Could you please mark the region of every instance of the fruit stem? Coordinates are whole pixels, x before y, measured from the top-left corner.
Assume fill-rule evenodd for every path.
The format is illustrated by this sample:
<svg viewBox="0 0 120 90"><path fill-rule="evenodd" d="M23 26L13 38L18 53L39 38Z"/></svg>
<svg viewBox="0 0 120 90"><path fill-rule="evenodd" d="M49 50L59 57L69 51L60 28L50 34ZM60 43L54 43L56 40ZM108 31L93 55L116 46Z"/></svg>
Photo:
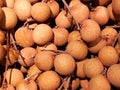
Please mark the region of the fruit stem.
<svg viewBox="0 0 120 90"><path fill-rule="evenodd" d="M80 27L77 21L74 16L71 12L69 7L65 0L62 0L62 1L68 10L70 14L74 20L77 26L77 29L80 30Z"/></svg>

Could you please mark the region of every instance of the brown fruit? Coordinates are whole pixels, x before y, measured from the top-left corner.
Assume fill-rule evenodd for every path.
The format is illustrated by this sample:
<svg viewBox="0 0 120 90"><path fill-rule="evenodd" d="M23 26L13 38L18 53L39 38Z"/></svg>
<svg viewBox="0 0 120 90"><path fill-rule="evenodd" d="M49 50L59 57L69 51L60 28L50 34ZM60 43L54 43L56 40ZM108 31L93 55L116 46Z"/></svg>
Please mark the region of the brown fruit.
<svg viewBox="0 0 120 90"><path fill-rule="evenodd" d="M4 13L4 15L0 23L0 27L3 29L8 30L13 29L16 25L18 20L16 14L14 10L8 7L2 7L2 9Z"/></svg>
<svg viewBox="0 0 120 90"><path fill-rule="evenodd" d="M80 41L73 41L69 43L68 43L66 47L66 50L65 51L71 55L73 57L78 60L82 60L83 59L87 56L88 52L88 48L86 44L84 42Z"/></svg>
<svg viewBox="0 0 120 90"><path fill-rule="evenodd" d="M81 24L81 30L80 31L82 39L86 42L90 42L95 41L100 35L100 31L101 33L100 27L98 23L92 19L88 19L84 20Z"/></svg>
<svg viewBox="0 0 120 90"><path fill-rule="evenodd" d="M26 19L31 16L31 12L30 14L31 10L31 6L32 7L29 1L27 0L16 0L14 4L14 10L16 14L17 15L19 20L22 21L28 20ZM23 6L24 6L24 7L23 8Z"/></svg>
<svg viewBox="0 0 120 90"><path fill-rule="evenodd" d="M56 28L52 28L52 30L54 34L53 43L57 46L63 46L67 43L68 39L68 37L69 33L67 29L62 27L58 27Z"/></svg>
<svg viewBox="0 0 120 90"><path fill-rule="evenodd" d="M107 8L103 6L98 6L94 8L92 8L92 10L90 12L90 18L94 20L100 25L104 25L108 23L109 19L109 13ZM100 19L103 18L105 19Z"/></svg>
<svg viewBox="0 0 120 90"><path fill-rule="evenodd" d="M6 53L6 49L0 44L0 62L4 60L7 52Z"/></svg>
<svg viewBox="0 0 120 90"><path fill-rule="evenodd" d="M24 77L22 73L19 69L15 68L11 68L13 69L8 69L5 73L5 77L8 84L10 84L14 86L16 86Z"/></svg>
<svg viewBox="0 0 120 90"><path fill-rule="evenodd" d="M40 23L42 24L37 25L34 30L33 33L32 37L33 37L34 42L39 45L43 45L47 43L53 39L53 32L51 28L48 24L44 24Z"/></svg>
<svg viewBox="0 0 120 90"><path fill-rule="evenodd" d="M120 72L120 64L115 64L111 65L108 69L107 74L107 78L112 85L116 87L119 87L120 89L120 78L119 80L120 76L119 74Z"/></svg>
<svg viewBox="0 0 120 90"><path fill-rule="evenodd" d="M51 12L50 7L46 4L48 3L42 2L38 2L34 4L33 5L31 9L31 16L38 22L44 22L51 16Z"/></svg>
<svg viewBox="0 0 120 90"><path fill-rule="evenodd" d="M4 13L1 7L0 8L0 22L4 16Z"/></svg>
<svg viewBox="0 0 120 90"><path fill-rule="evenodd" d="M115 48L111 46L105 46L98 52L98 56L99 60L103 63L103 65L108 67L112 65L117 63L118 61L119 56Z"/></svg>
<svg viewBox="0 0 120 90"><path fill-rule="evenodd" d="M15 90L15 87L13 85L9 84L6 85L1 87L0 90Z"/></svg>
<svg viewBox="0 0 120 90"><path fill-rule="evenodd" d="M26 47L20 50L20 54L18 58L18 61L22 66L27 67L28 67L34 64L34 57L36 56L37 52L35 48L31 47Z"/></svg>
<svg viewBox="0 0 120 90"><path fill-rule="evenodd" d="M98 75L93 76L90 80L88 87L88 90L111 90L111 86L106 77L101 74L96 74Z"/></svg>
<svg viewBox="0 0 120 90"><path fill-rule="evenodd" d="M70 8L72 14L76 21L76 22L80 23L86 19L88 19L89 14L89 10L87 6L82 3L78 3L76 4L71 7Z"/></svg>
<svg viewBox="0 0 120 90"><path fill-rule="evenodd" d="M22 47L28 47L33 46L35 42L34 41L32 36L33 34L33 30L30 30L26 27L19 27L15 32L14 37L15 35L15 39L18 45Z"/></svg>
<svg viewBox="0 0 120 90"><path fill-rule="evenodd" d="M83 71L86 77L91 78L95 75L98 74L102 73L104 70L104 66L103 65L98 58L91 58L87 60L83 65Z"/></svg>
<svg viewBox="0 0 120 90"><path fill-rule="evenodd" d="M67 54L61 54L63 53L60 54L56 56L55 57L54 63L55 71L59 73L61 75L69 75L73 74L74 70L75 70L76 64L74 58L70 55L66 53Z"/></svg>
<svg viewBox="0 0 120 90"><path fill-rule="evenodd" d="M0 7L3 7L4 3L4 0L0 0Z"/></svg>
<svg viewBox="0 0 120 90"><path fill-rule="evenodd" d="M104 6L108 5L112 0L92 0L92 1L95 5Z"/></svg>
<svg viewBox="0 0 120 90"><path fill-rule="evenodd" d="M80 79L78 78L76 78L72 80L72 84L71 85L72 90L74 90L78 89L78 88L80 84L78 83L80 83Z"/></svg>
<svg viewBox="0 0 120 90"><path fill-rule="evenodd" d="M46 71L41 74L40 75L38 78L38 85L40 89L41 90L55 90L59 87L61 80L60 81L60 76L54 71Z"/></svg>
<svg viewBox="0 0 120 90"><path fill-rule="evenodd" d="M0 31L0 44L3 44L5 41L6 36L5 38L5 32L1 30Z"/></svg>
<svg viewBox="0 0 120 90"><path fill-rule="evenodd" d="M61 10L55 19L55 22L57 26L65 28L70 28L72 24L72 18L69 17L69 13L64 10ZM64 20L64 24L63 22Z"/></svg>
<svg viewBox="0 0 120 90"><path fill-rule="evenodd" d="M48 51L42 51L38 53L35 57L34 62L35 64L39 69L44 71L45 69L45 71L48 70L52 69L54 65L54 54L52 52Z"/></svg>

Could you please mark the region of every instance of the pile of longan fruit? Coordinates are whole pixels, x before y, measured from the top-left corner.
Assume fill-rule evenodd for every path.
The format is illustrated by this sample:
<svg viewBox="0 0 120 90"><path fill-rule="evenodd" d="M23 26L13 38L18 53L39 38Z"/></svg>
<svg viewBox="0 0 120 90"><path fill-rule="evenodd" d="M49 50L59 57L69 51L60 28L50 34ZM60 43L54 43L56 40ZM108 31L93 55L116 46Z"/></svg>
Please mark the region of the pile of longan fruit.
<svg viewBox="0 0 120 90"><path fill-rule="evenodd" d="M120 31L120 0L0 0L0 90L120 90Z"/></svg>

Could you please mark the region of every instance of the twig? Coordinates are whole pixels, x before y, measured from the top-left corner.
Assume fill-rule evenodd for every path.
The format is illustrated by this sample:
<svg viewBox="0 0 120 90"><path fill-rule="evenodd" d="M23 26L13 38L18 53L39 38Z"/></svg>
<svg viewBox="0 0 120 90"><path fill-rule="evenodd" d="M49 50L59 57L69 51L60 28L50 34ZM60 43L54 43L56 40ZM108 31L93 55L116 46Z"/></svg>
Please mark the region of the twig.
<svg viewBox="0 0 120 90"><path fill-rule="evenodd" d="M120 28L120 26L116 25L112 25L110 26L106 26L106 27L117 28L115 29Z"/></svg>
<svg viewBox="0 0 120 90"><path fill-rule="evenodd" d="M62 1L68 10L70 14L74 20L77 26L77 29L80 30L80 27L77 21L74 16L71 12L69 7L65 0L62 0Z"/></svg>

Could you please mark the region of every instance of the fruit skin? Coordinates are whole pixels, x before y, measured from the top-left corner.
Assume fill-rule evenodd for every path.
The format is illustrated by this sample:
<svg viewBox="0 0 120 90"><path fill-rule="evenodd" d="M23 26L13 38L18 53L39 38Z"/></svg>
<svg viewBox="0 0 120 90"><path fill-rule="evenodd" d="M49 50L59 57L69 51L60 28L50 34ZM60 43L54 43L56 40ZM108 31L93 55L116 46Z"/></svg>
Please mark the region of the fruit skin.
<svg viewBox="0 0 120 90"><path fill-rule="evenodd" d="M119 76L120 70L120 64L116 64L112 65L108 68L107 73L107 78L110 83L114 86L120 88L120 74Z"/></svg>
<svg viewBox="0 0 120 90"><path fill-rule="evenodd" d="M119 55L114 47L110 46L105 46L98 52L98 56L99 60L103 63L103 65L108 67L114 64L118 63Z"/></svg>
<svg viewBox="0 0 120 90"><path fill-rule="evenodd" d="M22 27L18 28L15 32L14 37L15 35L15 39L18 45L22 47L29 47L34 45L35 43L32 36L33 34L33 30L30 30L26 27ZM22 37L22 38L21 39L21 37Z"/></svg>
<svg viewBox="0 0 120 90"><path fill-rule="evenodd" d="M18 21L16 14L13 9L6 7L2 7L2 8L4 15L0 23L0 27L4 30L4 29L7 30L13 29L16 25Z"/></svg>
<svg viewBox="0 0 120 90"><path fill-rule="evenodd" d="M31 11L31 7L32 7L29 1L27 0L16 0L14 4L14 7L13 8L17 16L20 21L24 21L28 19L27 18L31 16L30 11ZM23 8L23 6L24 6L24 7Z"/></svg>
<svg viewBox="0 0 120 90"><path fill-rule="evenodd" d="M40 23L42 24L37 25L33 31L33 35L32 36L35 43L39 45L43 45L47 43L53 39L53 32L50 26L46 24Z"/></svg>
<svg viewBox="0 0 120 90"><path fill-rule="evenodd" d="M112 0L92 0L93 4L101 6L105 6L109 4Z"/></svg>
<svg viewBox="0 0 120 90"><path fill-rule="evenodd" d="M51 71L46 71L39 75L38 80L37 78L38 82L38 85L40 89L41 90L56 90L59 86L61 82L61 80L58 74L54 71L53 71L49 70Z"/></svg>
<svg viewBox="0 0 120 90"><path fill-rule="evenodd" d="M111 90L111 86L106 77L101 74L98 74L94 76L90 79L88 87L88 90Z"/></svg>
<svg viewBox="0 0 120 90"><path fill-rule="evenodd" d="M56 56L54 62L55 71L62 75L69 75L73 73L75 69L76 66L74 58L70 55L68 54L60 54Z"/></svg>
<svg viewBox="0 0 120 90"><path fill-rule="evenodd" d="M71 42L67 44L65 51L73 57L78 60L78 61L83 59L87 56L88 52L88 48L86 44L84 42L80 41L71 41Z"/></svg>
<svg viewBox="0 0 120 90"><path fill-rule="evenodd" d="M46 4L48 3L42 2L38 2L34 4L33 5L31 9L31 16L38 22L44 22L51 16L51 12L50 7Z"/></svg>

